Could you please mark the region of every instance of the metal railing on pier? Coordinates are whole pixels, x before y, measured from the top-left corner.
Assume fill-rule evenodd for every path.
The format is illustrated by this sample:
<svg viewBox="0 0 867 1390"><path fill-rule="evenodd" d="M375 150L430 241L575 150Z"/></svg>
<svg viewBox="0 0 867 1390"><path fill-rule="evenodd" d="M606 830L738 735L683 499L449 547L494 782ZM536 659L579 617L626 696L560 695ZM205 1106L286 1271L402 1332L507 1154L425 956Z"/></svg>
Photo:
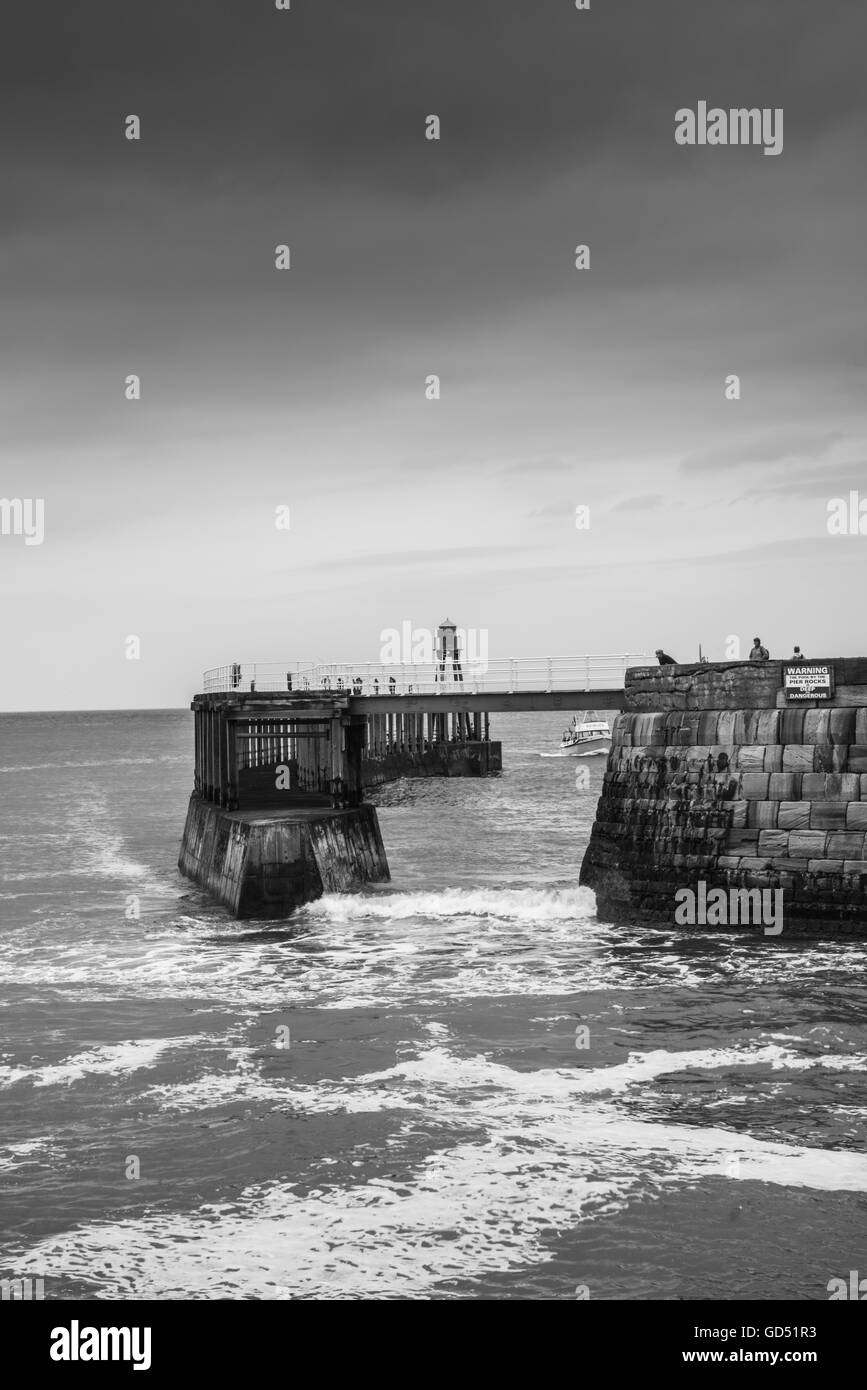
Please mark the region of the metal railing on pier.
<svg viewBox="0 0 867 1390"><path fill-rule="evenodd" d="M482 664L470 661L397 664L379 663L234 663L204 672L203 693L242 692L329 692L359 696L404 695L434 696L462 691L471 694L612 690L623 686L628 667L646 665L651 660L645 653L493 659Z"/></svg>

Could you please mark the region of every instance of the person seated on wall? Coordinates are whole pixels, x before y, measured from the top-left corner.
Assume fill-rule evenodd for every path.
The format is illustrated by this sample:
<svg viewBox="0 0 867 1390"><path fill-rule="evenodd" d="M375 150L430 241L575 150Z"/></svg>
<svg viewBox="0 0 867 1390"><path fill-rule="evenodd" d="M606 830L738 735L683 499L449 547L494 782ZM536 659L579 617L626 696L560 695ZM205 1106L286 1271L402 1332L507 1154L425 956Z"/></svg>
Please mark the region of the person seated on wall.
<svg viewBox="0 0 867 1390"><path fill-rule="evenodd" d="M754 645L750 652L749 657L750 661L767 661L769 658L769 651L761 644L761 640L757 635L754 639Z"/></svg>
<svg viewBox="0 0 867 1390"><path fill-rule="evenodd" d="M655 654L658 660L660 666L671 664L676 664L674 658L668 655L661 649L656 649Z"/></svg>
<svg viewBox="0 0 867 1390"><path fill-rule="evenodd" d="M789 661L793 662L804 662L806 659L799 646L795 645L793 654Z"/></svg>

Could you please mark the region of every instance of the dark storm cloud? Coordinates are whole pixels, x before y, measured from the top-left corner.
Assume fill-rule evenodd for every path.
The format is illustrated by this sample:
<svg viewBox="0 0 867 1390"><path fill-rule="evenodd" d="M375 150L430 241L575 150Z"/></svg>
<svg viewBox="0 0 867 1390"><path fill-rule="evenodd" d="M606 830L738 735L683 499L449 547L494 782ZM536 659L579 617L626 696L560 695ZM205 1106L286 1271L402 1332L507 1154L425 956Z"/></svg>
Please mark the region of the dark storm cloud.
<svg viewBox="0 0 867 1390"><path fill-rule="evenodd" d="M843 122L862 122L860 49L864 25L857 6L842 0L788 0L783 11L775 0L700 5L691 0L599 0L588 14L578 14L567 0L415 0L300 0L285 14L264 0L199 4L184 0L150 0L138 6L107 0L77 4L13 0L4 7L4 40L0 62L0 114L19 151L60 164L71 155L95 168L122 171L129 152L118 138L118 117L131 110L143 116L148 139L136 153L141 173L156 180L243 188L269 168L277 181L305 166L314 185L350 181L368 190L377 183L407 198L446 192L470 179L528 185L565 166L587 165L614 145L625 161L681 168L697 153L673 147L674 109L698 101L786 107L786 140L813 141ZM446 137L425 162L418 159L423 117L431 110L441 115ZM286 182L287 203L296 194Z"/></svg>
<svg viewBox="0 0 867 1390"><path fill-rule="evenodd" d="M268 360L280 354L289 309L294 322L293 365L283 392L309 391L310 364L370 354L370 337L386 322L397 353L399 335L440 324L456 337L462 323L531 303L554 314L578 291L570 251L579 235L593 244L594 270L581 287L582 308L609 316L627 348L654 334L656 358L684 342L683 296L724 290L734 276L759 292L748 306L715 304L715 329L773 332L761 295L787 276L789 316L811 319L815 342L794 333L788 345L789 363L821 349L824 362L854 374L864 330L843 325L832 295L817 307L807 286L793 285L779 246L800 238L798 214L818 169L785 170L804 148L841 128L821 162L827 238L840 224L831 196L842 187L861 84L856 55L858 7L830 3L819 19L808 0L790 0L782 24L778 4L600 3L581 15L565 0L418 0L298 0L287 14L269 4L152 0L137 7L101 0L78 6L13 2L4 12L0 108L7 133L1 238L16 272L6 283L7 322L24 356L52 333L80 371L94 337L107 362L133 347L146 366L196 338L206 340L216 408L236 382L240 338L258 373L244 388L272 400ZM765 160L755 151L687 151L673 144L674 110L699 98L787 105L787 144L782 160ZM280 238L290 241L301 273L288 291L276 294L270 250ZM423 140L423 118L436 110L445 122L439 145ZM121 120L130 111L143 117L143 141L124 141ZM860 246L836 245L836 263L855 269ZM57 322L40 324L38 298L50 301ZM748 255L742 237L744 206L752 211ZM183 399L195 400L196 384L184 373Z"/></svg>
<svg viewBox="0 0 867 1390"><path fill-rule="evenodd" d="M857 546L711 551L812 528L809 501L794 526L778 481L791 472L791 496L808 497L809 475L847 478L863 454L863 192L865 11L852 0L598 0L583 14L568 0L296 0L287 14L267 0L7 0L0 51L2 141L0 419L7 456L4 493L48 497L45 547L0 550L0 562L21 572L18 651L10 638L8 669L30 682L12 701L37 701L57 668L84 660L82 702L126 701L127 665L112 662L114 631L132 631L148 604L179 670L187 658L191 620L210 665L230 643L270 651L290 628L300 650L356 650L359 590L420 611L446 592L456 619L483 602L479 623L546 644L559 640L570 579L623 589L615 605L582 605L582 644L624 643L669 601L686 631L707 604L689 583L696 564L709 591L723 569L726 596L744 567L767 567L782 591L821 558L829 591ZM785 151L679 148L673 140L675 110L698 102L785 108ZM143 400L128 407L122 390L126 372L142 373ZM292 243L292 275L274 273L273 247ZM292 534L273 532L274 504L292 504ZM573 507L592 502L594 531L575 532ZM727 372L742 373L743 401L722 401ZM123 139L123 116L135 112L144 124L138 145ZM727 537L729 496L753 489ZM442 374L442 401L424 402L426 373ZM592 270L575 273L576 242L592 245ZM441 115L443 140L423 140L427 113ZM141 669L158 703L167 702L156 668ZM48 608L58 645L44 638Z"/></svg>

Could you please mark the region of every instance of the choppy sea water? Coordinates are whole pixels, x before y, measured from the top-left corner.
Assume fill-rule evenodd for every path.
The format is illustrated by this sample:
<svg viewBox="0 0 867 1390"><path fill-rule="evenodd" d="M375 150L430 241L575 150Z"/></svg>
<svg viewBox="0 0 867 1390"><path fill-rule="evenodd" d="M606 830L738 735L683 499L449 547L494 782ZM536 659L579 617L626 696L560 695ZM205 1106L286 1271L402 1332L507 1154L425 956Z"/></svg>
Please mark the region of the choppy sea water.
<svg viewBox="0 0 867 1390"><path fill-rule="evenodd" d="M188 712L0 716L0 1273L43 1276L47 1298L531 1298L674 1299L827 1299L827 1281L867 1267L865 946L616 925L596 919L593 894L576 886L605 760L590 759L590 792L575 787L576 761L539 758L556 743L564 716L496 716L492 733L503 740L505 771L499 779L399 782L374 796L394 881L357 896L330 896L283 922L236 923L175 870L191 779L192 722Z"/></svg>

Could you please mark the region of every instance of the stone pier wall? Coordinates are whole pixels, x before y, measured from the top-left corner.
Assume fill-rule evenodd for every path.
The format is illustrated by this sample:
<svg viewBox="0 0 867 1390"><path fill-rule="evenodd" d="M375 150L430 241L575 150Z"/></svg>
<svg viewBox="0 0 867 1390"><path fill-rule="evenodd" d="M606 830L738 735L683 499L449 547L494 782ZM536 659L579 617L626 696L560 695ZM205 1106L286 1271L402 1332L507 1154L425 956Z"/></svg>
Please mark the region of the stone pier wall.
<svg viewBox="0 0 867 1390"><path fill-rule="evenodd" d="M599 915L614 920L674 920L676 890L697 887L783 889L784 934L867 933L867 659L828 659L837 684L831 702L785 703L782 662L639 668L626 674L625 709L614 722L611 750L590 842L579 881L595 890Z"/></svg>
<svg viewBox="0 0 867 1390"><path fill-rule="evenodd" d="M286 812L228 812L193 794L190 799L178 866L181 872L210 892L236 917L284 917L298 906L330 892L351 892L365 883L389 880L390 875L375 809L366 805L344 810L315 809Z"/></svg>

